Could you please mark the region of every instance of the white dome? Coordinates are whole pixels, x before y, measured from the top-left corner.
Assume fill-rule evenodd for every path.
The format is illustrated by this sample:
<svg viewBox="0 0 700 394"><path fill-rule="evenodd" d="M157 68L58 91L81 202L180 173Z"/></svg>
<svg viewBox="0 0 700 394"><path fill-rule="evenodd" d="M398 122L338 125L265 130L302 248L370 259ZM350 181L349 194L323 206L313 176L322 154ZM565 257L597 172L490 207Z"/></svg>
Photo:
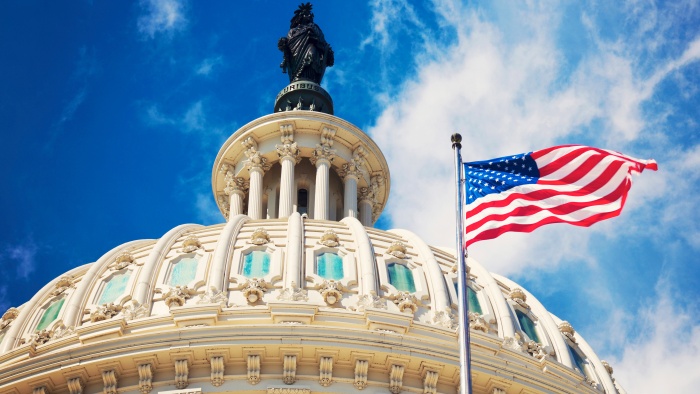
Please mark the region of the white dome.
<svg viewBox="0 0 700 394"><path fill-rule="evenodd" d="M157 240L134 241L114 248L95 262L73 270L47 284L29 302L3 315L0 360L0 392L24 392L42 389L52 392L134 392L201 388L203 392L348 392L367 387L368 392L458 392L459 364L454 316L457 312L455 261L453 251L429 246L407 230L382 231L362 226L357 219L349 217L339 221L313 220L294 212L289 218L254 220L243 214L232 217L226 224L210 226L189 224L176 227ZM470 258L470 287L473 291L471 323L472 367L475 393L594 392L624 392L615 386L610 369L569 324L550 314L530 293L508 279L490 273Z"/></svg>

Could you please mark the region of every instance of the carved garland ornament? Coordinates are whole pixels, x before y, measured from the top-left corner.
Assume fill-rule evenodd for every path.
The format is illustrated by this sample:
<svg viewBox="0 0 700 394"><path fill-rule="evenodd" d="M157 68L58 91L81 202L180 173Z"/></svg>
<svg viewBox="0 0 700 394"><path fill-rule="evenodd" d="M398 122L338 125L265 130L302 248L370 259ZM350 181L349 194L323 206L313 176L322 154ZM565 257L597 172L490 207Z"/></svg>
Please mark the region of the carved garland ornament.
<svg viewBox="0 0 700 394"><path fill-rule="evenodd" d="M469 318L469 328L487 333L489 332L489 326L485 319L484 319L482 315L473 312L469 312L468 316Z"/></svg>
<svg viewBox="0 0 700 394"><path fill-rule="evenodd" d="M418 301L415 296L407 292L400 292L394 297L394 302L398 307L401 312L405 312L410 311L411 314L413 314L417 311L418 307Z"/></svg>
<svg viewBox="0 0 700 394"><path fill-rule="evenodd" d="M116 305L112 303L107 303L109 304L104 304L95 308L95 309L90 315L90 322L96 322L105 320L110 319L120 313L122 309L121 305Z"/></svg>
<svg viewBox="0 0 700 394"><path fill-rule="evenodd" d="M72 275L67 275L60 278L55 285L55 290L50 294L55 297L62 294L67 290L75 287L75 279Z"/></svg>
<svg viewBox="0 0 700 394"><path fill-rule="evenodd" d="M341 283L337 282L333 280L324 280L324 281L320 288L320 292L323 297L324 301L329 305L333 305L341 299L343 294L342 287Z"/></svg>
<svg viewBox="0 0 700 394"><path fill-rule="evenodd" d="M525 309L530 309L530 306L526 303L526 299L527 297L523 290L520 288L514 288L509 294L509 298Z"/></svg>
<svg viewBox="0 0 700 394"><path fill-rule="evenodd" d="M393 241L389 247L386 251L386 253L400 259L406 259L407 257L406 253L407 249L405 245L400 241Z"/></svg>
<svg viewBox="0 0 700 394"><path fill-rule="evenodd" d="M165 294L163 298L166 305L170 308L177 306L183 306L187 299L191 298L191 296L195 294L194 290L189 288L185 285L186 286L177 286L171 289Z"/></svg>
<svg viewBox="0 0 700 394"><path fill-rule="evenodd" d="M265 244L270 243L270 239L269 235L265 229L263 228L258 228L252 233L251 238L248 242L252 244L260 246Z"/></svg>
<svg viewBox="0 0 700 394"><path fill-rule="evenodd" d="M182 249L183 253L190 253L202 248L201 242L197 236L193 234L187 236L183 242Z"/></svg>
<svg viewBox="0 0 700 394"><path fill-rule="evenodd" d="M254 278L246 281L242 288L243 290L243 294L246 299L248 303L252 304L263 298L262 297L267 285L264 279Z"/></svg>
<svg viewBox="0 0 700 394"><path fill-rule="evenodd" d="M118 271L123 269L127 267L133 263L134 259L133 255L129 252L123 252L116 257L114 262L110 270Z"/></svg>
<svg viewBox="0 0 700 394"><path fill-rule="evenodd" d="M358 297L358 300L356 305L353 309L357 311L362 312L369 308L383 309L387 309L386 305L385 300L380 297L373 291L371 291L370 294L365 294Z"/></svg>
<svg viewBox="0 0 700 394"><path fill-rule="evenodd" d="M562 321L558 326L559 329L562 334L573 343L577 343L576 340L575 335L575 331L572 325L567 321Z"/></svg>
<svg viewBox="0 0 700 394"><path fill-rule="evenodd" d="M296 282L293 281L290 288L286 288L281 291L277 298L278 300L289 301L308 301L307 291L297 286Z"/></svg>
<svg viewBox="0 0 700 394"><path fill-rule="evenodd" d="M19 313L19 309L15 308L16 307L11 307L3 314L2 319L1 321L0 319L0 330L4 329L8 326L18 317Z"/></svg>
<svg viewBox="0 0 700 394"><path fill-rule="evenodd" d="M331 229L327 229L329 230L325 230L320 239L318 243L327 247L337 247L340 245L339 240L337 234Z"/></svg>

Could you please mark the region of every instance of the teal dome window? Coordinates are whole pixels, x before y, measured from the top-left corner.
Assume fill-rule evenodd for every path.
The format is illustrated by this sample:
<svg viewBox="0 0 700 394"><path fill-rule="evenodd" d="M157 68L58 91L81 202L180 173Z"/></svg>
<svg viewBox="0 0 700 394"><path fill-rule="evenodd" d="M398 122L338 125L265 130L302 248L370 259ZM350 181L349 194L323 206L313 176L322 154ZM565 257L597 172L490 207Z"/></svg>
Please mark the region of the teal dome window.
<svg viewBox="0 0 700 394"><path fill-rule="evenodd" d="M540 343L540 340L538 336L535 328L535 324L531 318L521 311L516 309L516 315L522 330L527 334L530 339L536 342Z"/></svg>
<svg viewBox="0 0 700 394"><path fill-rule="evenodd" d="M476 313L483 316L483 311L481 307L476 293L471 287L467 287L467 291L468 307L470 312ZM457 282L453 282L454 290L459 298L459 288Z"/></svg>
<svg viewBox="0 0 700 394"><path fill-rule="evenodd" d="M198 260L194 257L182 257L174 263L168 283L171 286L181 286L186 285L195 279L198 264Z"/></svg>
<svg viewBox="0 0 700 394"><path fill-rule="evenodd" d="M585 365L586 363L577 350L573 349L570 345L567 344L567 348L568 347L574 361L576 367L579 371L579 372L585 376L587 376Z"/></svg>
<svg viewBox="0 0 700 394"><path fill-rule="evenodd" d="M56 320L66 298L62 298L61 300L55 301L46 309L39 322L36 328L37 331L43 330L49 326L52 322Z"/></svg>
<svg viewBox="0 0 700 394"><path fill-rule="evenodd" d="M131 272L129 270L125 272L116 274L111 277L104 287L97 303L101 305L105 304L112 303L120 296L124 293L125 289L130 277Z"/></svg>
<svg viewBox="0 0 700 394"><path fill-rule="evenodd" d="M407 267L401 264L391 263L387 265L390 284L398 290L412 293L416 291L413 275L412 271Z"/></svg>
<svg viewBox="0 0 700 394"><path fill-rule="evenodd" d="M327 252L318 255L316 259L317 265L317 274L324 279L341 280L344 276L343 267L343 259L336 253Z"/></svg>
<svg viewBox="0 0 700 394"><path fill-rule="evenodd" d="M252 251L244 255L244 261L242 269L242 275L249 278L261 278L269 274L270 266L270 253L263 251Z"/></svg>

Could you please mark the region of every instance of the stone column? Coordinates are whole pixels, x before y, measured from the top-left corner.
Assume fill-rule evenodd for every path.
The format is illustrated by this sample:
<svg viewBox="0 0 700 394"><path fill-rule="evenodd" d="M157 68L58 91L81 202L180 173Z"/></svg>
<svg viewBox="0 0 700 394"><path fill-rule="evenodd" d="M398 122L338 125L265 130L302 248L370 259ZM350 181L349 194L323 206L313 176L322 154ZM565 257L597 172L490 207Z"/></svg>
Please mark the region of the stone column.
<svg viewBox="0 0 700 394"><path fill-rule="evenodd" d="M248 170L250 175L248 207L248 216L254 219L263 219L262 214L262 179L264 174L270 167L267 158L263 157L258 150L258 144L252 137L248 137L241 143L246 149L244 153L248 159L245 163L245 166Z"/></svg>
<svg viewBox="0 0 700 394"><path fill-rule="evenodd" d="M225 176L226 186L224 191L229 197L230 208L229 209L229 219L236 215L243 214L243 205L245 194L245 190L248 189L248 181L241 177L235 177L232 171L227 171Z"/></svg>
<svg viewBox="0 0 700 394"><path fill-rule="evenodd" d="M252 219L263 219L263 194L262 187L264 170L259 166L252 166L249 168L250 176L249 203L248 206L248 216Z"/></svg>
<svg viewBox="0 0 700 394"><path fill-rule="evenodd" d="M357 185L359 180L362 176L361 167L363 160L359 155L354 154L352 158L348 163L344 164L338 172L339 176L343 179L344 183L343 217L351 217L358 218L358 212L357 208L358 194Z"/></svg>
<svg viewBox="0 0 700 394"><path fill-rule="evenodd" d="M294 170L299 154L299 150L296 142L293 142L293 130L291 125L281 125L282 138L281 136L282 144L276 146L277 152L280 158L281 166L280 191L279 212L279 218L289 217L293 210L294 199L295 195Z"/></svg>
<svg viewBox="0 0 700 394"><path fill-rule="evenodd" d="M359 220L363 226L370 227L372 224L372 205L371 196L365 191L369 188L362 188L360 193L359 204Z"/></svg>
<svg viewBox="0 0 700 394"><path fill-rule="evenodd" d="M329 179L329 169L334 156L334 151L327 146L317 145L312 162L316 167L315 195L314 218L317 219L328 220L330 217L330 202Z"/></svg>

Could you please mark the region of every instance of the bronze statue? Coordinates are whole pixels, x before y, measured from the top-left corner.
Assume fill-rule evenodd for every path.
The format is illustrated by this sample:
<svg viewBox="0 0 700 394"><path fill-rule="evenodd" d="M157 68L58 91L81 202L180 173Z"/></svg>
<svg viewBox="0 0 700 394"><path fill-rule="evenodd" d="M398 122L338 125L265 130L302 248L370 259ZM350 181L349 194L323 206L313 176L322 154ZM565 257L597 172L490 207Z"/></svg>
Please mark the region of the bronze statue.
<svg viewBox="0 0 700 394"><path fill-rule="evenodd" d="M320 84L326 68L334 65L334 53L330 45L326 42L320 27L314 23L314 16L311 3L302 3L295 12L290 24L290 29L286 37L279 38L278 47L283 53L283 61L280 66L284 72L289 74L290 83L298 81L309 81Z"/></svg>

